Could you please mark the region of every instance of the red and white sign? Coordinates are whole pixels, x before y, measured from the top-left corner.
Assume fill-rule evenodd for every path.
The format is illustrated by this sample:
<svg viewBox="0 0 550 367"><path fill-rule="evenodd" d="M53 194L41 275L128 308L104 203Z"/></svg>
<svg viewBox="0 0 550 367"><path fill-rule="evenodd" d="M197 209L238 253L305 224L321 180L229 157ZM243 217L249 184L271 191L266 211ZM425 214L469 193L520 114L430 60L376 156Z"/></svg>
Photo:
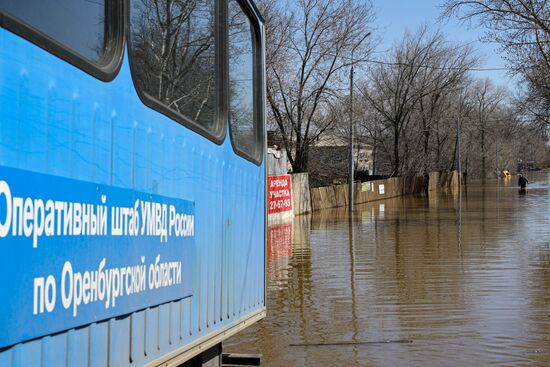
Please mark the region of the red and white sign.
<svg viewBox="0 0 550 367"><path fill-rule="evenodd" d="M283 213L283 212L292 211L292 199L290 181L291 180L290 175L281 175L277 176L268 176L268 214Z"/></svg>

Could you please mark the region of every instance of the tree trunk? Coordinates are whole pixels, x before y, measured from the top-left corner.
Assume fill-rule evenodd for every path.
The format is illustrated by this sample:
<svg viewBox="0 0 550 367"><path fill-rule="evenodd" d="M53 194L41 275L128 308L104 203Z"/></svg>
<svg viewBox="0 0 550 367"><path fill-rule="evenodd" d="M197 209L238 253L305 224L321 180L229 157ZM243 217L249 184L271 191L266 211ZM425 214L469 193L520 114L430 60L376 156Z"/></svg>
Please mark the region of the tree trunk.
<svg viewBox="0 0 550 367"><path fill-rule="evenodd" d="M375 175L376 169L377 160L376 162L377 154L377 144L375 143L373 148L372 157L372 168L370 173L371 175Z"/></svg>
<svg viewBox="0 0 550 367"><path fill-rule="evenodd" d="M436 137L437 143L436 150L435 167L436 171L440 171L441 148L441 139L439 129L439 122L437 122L436 127Z"/></svg>
<svg viewBox="0 0 550 367"><path fill-rule="evenodd" d="M300 173L307 172L308 166L308 152L307 147L297 147L296 150L296 155L294 161L292 165L293 171L293 173Z"/></svg>
<svg viewBox="0 0 550 367"><path fill-rule="evenodd" d="M428 174L428 170L429 152L429 144L430 134L429 130L424 127L424 161L423 174Z"/></svg>
<svg viewBox="0 0 550 367"><path fill-rule="evenodd" d="M400 159L399 154L399 131L397 125L394 128L394 148L393 146L394 154L394 165L393 169L392 176L398 176L399 174Z"/></svg>
<svg viewBox="0 0 550 367"><path fill-rule="evenodd" d="M482 174L482 178L485 179L486 177L486 161L485 142L485 129L482 129L481 134L481 152L482 156L481 158Z"/></svg>

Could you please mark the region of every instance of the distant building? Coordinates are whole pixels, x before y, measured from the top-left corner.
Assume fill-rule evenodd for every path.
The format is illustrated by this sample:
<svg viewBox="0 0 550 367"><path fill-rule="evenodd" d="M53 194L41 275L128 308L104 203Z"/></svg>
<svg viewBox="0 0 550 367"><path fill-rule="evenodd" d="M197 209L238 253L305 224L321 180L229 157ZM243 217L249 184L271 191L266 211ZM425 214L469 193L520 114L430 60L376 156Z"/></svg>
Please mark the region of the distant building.
<svg viewBox="0 0 550 367"><path fill-rule="evenodd" d="M348 178L349 152L349 146L348 139L340 136L329 134L324 134L310 146L308 154L308 168L310 184L311 187L318 187L347 182ZM267 154L268 174L272 175L281 174L292 172L292 168L289 162L283 140L278 131L267 131L268 149ZM372 174L373 164L373 150L371 145L367 143L361 138L357 138L354 143L355 177L359 176L364 177Z"/></svg>
<svg viewBox="0 0 550 367"><path fill-rule="evenodd" d="M313 187L323 186L347 182L349 173L349 143L348 139L333 135L327 134L316 141L314 145L310 147L308 163L308 168L310 179L310 185ZM354 147L355 175L365 176L372 173L373 161L373 147L360 139L355 140Z"/></svg>
<svg viewBox="0 0 550 367"><path fill-rule="evenodd" d="M530 161L518 160L517 166L516 169L518 173L520 173L528 171L534 171L538 170L538 169L535 162L534 161Z"/></svg>

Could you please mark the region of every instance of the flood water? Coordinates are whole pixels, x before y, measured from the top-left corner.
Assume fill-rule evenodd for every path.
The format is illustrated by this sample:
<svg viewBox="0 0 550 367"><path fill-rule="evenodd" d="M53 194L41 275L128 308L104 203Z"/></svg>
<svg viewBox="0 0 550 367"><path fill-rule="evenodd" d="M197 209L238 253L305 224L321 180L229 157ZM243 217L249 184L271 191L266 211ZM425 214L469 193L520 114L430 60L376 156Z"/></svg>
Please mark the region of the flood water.
<svg viewBox="0 0 550 367"><path fill-rule="evenodd" d="M268 250L267 318L224 343L224 350L242 353L259 353L263 355L262 366L550 366L550 185L548 171L529 175L531 182L526 195L518 195L517 179L469 183L463 195L432 194L428 197L410 197L393 199L357 206L351 221L345 209L329 210L295 218L293 222L270 226Z"/></svg>

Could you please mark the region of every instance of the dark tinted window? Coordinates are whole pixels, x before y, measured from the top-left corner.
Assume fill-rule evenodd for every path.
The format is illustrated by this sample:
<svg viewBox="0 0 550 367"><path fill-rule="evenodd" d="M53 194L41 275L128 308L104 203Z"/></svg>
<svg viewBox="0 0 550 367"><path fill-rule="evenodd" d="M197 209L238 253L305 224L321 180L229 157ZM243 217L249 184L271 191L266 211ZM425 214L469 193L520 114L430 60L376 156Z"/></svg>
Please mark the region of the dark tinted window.
<svg viewBox="0 0 550 367"><path fill-rule="evenodd" d="M134 76L138 88L149 97L157 101L174 112L182 115L211 132L216 130L216 75L215 71L216 61L215 36L215 0L136 0L131 2L131 53Z"/></svg>
<svg viewBox="0 0 550 367"><path fill-rule="evenodd" d="M0 0L0 9L42 33L60 44L76 52L87 60L99 63L104 59L106 45L105 0Z"/></svg>
<svg viewBox="0 0 550 367"><path fill-rule="evenodd" d="M257 78L255 70L256 57L254 29L250 20L236 0L229 0L229 113L232 138L236 149L255 160L259 160L261 153L259 114L258 103Z"/></svg>

